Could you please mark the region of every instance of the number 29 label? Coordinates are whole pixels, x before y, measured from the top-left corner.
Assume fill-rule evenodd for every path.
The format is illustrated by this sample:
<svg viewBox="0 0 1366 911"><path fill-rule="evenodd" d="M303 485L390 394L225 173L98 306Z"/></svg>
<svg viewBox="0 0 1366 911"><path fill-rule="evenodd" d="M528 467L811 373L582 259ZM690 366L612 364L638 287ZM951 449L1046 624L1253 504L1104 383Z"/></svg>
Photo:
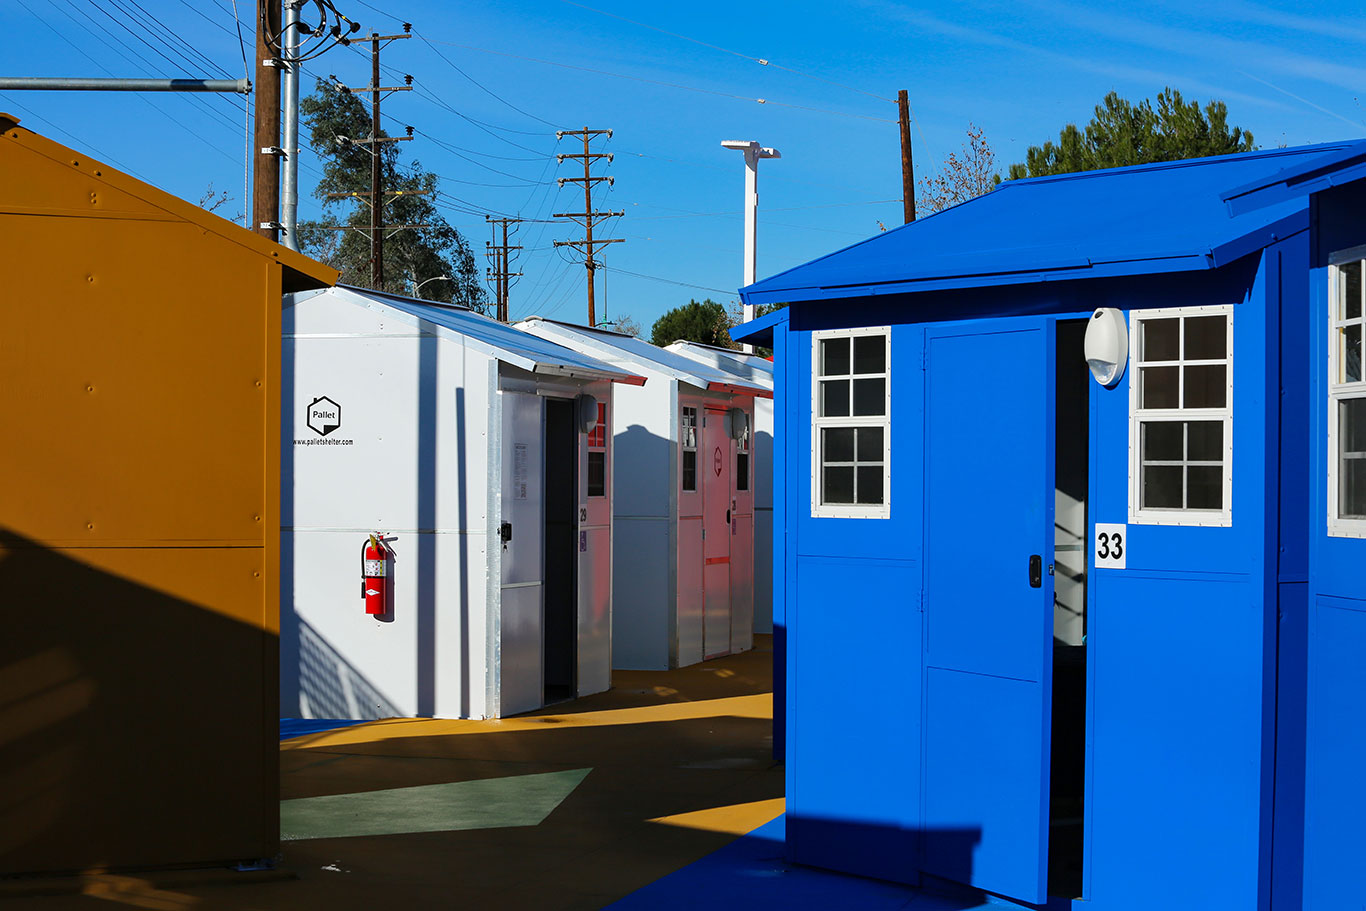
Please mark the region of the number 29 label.
<svg viewBox="0 0 1366 911"><path fill-rule="evenodd" d="M1126 524L1108 524L1096 523L1093 553L1095 569L1107 568L1124 569L1126 565L1126 558L1128 545Z"/></svg>

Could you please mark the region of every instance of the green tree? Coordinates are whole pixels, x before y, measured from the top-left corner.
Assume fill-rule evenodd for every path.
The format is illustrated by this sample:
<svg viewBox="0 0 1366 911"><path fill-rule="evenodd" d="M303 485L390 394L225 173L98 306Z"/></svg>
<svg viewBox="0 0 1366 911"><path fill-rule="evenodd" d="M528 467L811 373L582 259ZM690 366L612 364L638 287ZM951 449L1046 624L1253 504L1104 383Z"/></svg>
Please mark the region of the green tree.
<svg viewBox="0 0 1366 911"><path fill-rule="evenodd" d="M655 345L664 346L680 339L729 348L737 347L729 335L729 329L733 324L731 316L723 305L708 298L701 302L694 300L666 312L653 323L650 342Z"/></svg>
<svg viewBox="0 0 1366 911"><path fill-rule="evenodd" d="M1212 100L1202 109L1198 101L1185 101L1179 92L1167 86L1152 102L1146 99L1136 105L1112 92L1096 107L1093 118L1082 131L1074 124L1065 125L1056 143L1050 141L1028 148L1025 162L1010 165L1010 179L1041 176L1250 151L1255 148L1251 132L1228 125L1226 103Z"/></svg>
<svg viewBox="0 0 1366 911"><path fill-rule="evenodd" d="M350 141L370 136L371 114L355 96L319 79L315 93L301 100L300 109L314 148L324 156L323 175L313 194L323 202L323 219L299 224L302 250L339 270L344 283L398 293L412 293L418 283L443 275L447 279L424 284L421 294L425 299L464 304L483 311L489 306L477 266L466 239L442 217L434 202L438 178L415 161L407 168L400 164L399 142L360 144ZM392 230L384 240L384 273L377 287L372 283L369 233L370 213L368 197L330 198L331 193L369 193L373 149L381 156L385 222L389 224L422 224L425 228ZM394 190L406 195L388 196Z"/></svg>

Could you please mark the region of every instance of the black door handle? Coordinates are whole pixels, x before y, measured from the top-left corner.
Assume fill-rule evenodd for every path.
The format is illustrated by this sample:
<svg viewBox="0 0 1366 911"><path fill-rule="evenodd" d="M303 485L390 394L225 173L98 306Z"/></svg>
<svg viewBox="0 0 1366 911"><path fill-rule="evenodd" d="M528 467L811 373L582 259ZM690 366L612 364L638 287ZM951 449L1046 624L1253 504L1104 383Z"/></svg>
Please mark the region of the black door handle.
<svg viewBox="0 0 1366 911"><path fill-rule="evenodd" d="M1041 555L1030 555L1029 562L1029 583L1032 588L1040 588L1042 584L1042 560Z"/></svg>
<svg viewBox="0 0 1366 911"><path fill-rule="evenodd" d="M726 514L726 518L727 524L730 524L731 520L731 510L728 509Z"/></svg>
<svg viewBox="0 0 1366 911"><path fill-rule="evenodd" d="M504 547L512 540L512 524L509 522L503 522L500 527L499 534Z"/></svg>

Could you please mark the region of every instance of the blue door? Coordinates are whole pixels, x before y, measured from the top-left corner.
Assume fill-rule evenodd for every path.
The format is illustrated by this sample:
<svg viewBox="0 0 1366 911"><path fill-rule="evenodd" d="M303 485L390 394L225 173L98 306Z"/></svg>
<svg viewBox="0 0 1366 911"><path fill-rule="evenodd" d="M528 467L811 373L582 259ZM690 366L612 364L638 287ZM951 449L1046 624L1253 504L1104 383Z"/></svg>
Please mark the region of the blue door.
<svg viewBox="0 0 1366 911"><path fill-rule="evenodd" d="M925 496L925 726L923 871L1035 904L1046 901L1047 876L1052 628L1053 416L1051 323L1033 318L993 322L993 331L931 328L926 335Z"/></svg>

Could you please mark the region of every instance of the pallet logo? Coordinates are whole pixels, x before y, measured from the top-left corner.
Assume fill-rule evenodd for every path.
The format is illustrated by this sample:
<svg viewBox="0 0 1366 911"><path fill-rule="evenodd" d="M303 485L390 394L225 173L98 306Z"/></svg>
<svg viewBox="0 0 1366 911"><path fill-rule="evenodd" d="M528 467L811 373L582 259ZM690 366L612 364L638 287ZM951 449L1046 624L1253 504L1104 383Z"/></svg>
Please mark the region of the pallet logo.
<svg viewBox="0 0 1366 911"><path fill-rule="evenodd" d="M309 403L307 411L307 425L321 436L326 436L341 427L341 406L330 398L322 395Z"/></svg>
<svg viewBox="0 0 1366 911"><path fill-rule="evenodd" d="M342 409L339 403L327 396L319 396L307 404L306 411L306 425L319 436L293 440L295 445L353 445L353 439L340 439L330 436L341 427L341 419Z"/></svg>

